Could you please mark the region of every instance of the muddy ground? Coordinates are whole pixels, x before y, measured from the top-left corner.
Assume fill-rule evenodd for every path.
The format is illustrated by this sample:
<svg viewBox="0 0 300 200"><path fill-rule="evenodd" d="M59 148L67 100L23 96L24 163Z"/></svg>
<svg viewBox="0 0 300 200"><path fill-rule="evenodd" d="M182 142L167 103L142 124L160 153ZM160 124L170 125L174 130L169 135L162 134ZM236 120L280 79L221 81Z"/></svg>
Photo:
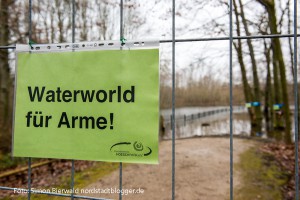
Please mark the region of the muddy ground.
<svg viewBox="0 0 300 200"><path fill-rule="evenodd" d="M176 147L176 199L185 200L194 200L198 199L205 200L217 200L229 198L229 179L230 181L229 171L230 163L229 138L225 137L215 137L213 138L195 138L176 140ZM141 191L143 190L143 194L133 194L123 195L123 199L137 200L144 199L171 199L171 190L172 186L171 181L171 141L161 141L159 148L159 165L127 164L123 170L123 189L133 189ZM92 194L82 193L79 195L99 197L113 199L118 199L118 194L110 194L108 189L118 189L119 185L119 171L117 170L112 173L86 187L85 189L99 189L96 192L91 190ZM246 139L234 138L234 163L239 162L239 155L251 147L257 145L256 141ZM235 170L234 175L234 188L238 187L241 181L239 173ZM101 189L106 189L107 194L100 193Z"/></svg>

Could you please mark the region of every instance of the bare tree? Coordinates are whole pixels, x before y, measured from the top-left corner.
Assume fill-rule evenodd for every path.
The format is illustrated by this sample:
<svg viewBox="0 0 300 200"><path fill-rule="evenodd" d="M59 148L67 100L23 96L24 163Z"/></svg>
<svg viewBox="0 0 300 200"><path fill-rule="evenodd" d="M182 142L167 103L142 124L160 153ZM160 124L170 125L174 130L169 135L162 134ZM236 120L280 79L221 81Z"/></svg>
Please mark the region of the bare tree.
<svg viewBox="0 0 300 200"><path fill-rule="evenodd" d="M84 41L87 41L88 39L88 16L87 18L88 14L88 1L81 1L77 4L79 4L79 12L80 12L79 14L82 21L80 29L80 39Z"/></svg>
<svg viewBox="0 0 300 200"><path fill-rule="evenodd" d="M257 102L261 102L261 97L260 92L261 94L260 88L260 84L257 69L256 59L255 57L254 48L250 39L246 39L249 51L251 61L253 78L253 92L254 90L253 96L253 100ZM256 106L255 108L254 106L255 114L255 127L252 128L254 128L256 132L260 133L262 130L262 115L261 108L260 106ZM241 15L242 22L246 35L249 36L251 35L249 30L248 27L247 19L246 19L242 2L239 0L240 8L240 17Z"/></svg>
<svg viewBox="0 0 300 200"><path fill-rule="evenodd" d="M233 43L233 44L236 51L237 52L238 60L240 66L241 74L242 78L243 88L245 99L246 102L252 102L253 100L253 95L248 81L246 67L243 58L243 52L242 43L240 39ZM235 0L233 0L234 10L237 28L236 31L238 36L241 36L240 24L239 20L239 16L238 7ZM251 107L248 108L248 112L250 119L251 127L251 135L254 135L256 131L257 130L252 130L256 125L256 121L254 119L254 115L253 111Z"/></svg>
<svg viewBox="0 0 300 200"><path fill-rule="evenodd" d="M96 22L95 22L98 29L98 38L101 40L111 40L115 34L115 30L117 27L114 22L113 15L114 17L114 11L117 4L108 0L103 1L101 0L95 0L96 15L97 17Z"/></svg>

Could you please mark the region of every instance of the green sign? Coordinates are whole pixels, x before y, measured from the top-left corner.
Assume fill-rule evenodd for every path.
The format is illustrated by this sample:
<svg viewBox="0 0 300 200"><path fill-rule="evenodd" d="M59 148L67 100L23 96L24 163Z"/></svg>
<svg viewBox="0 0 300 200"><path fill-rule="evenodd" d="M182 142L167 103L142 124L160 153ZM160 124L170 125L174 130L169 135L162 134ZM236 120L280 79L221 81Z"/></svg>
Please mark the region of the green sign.
<svg viewBox="0 0 300 200"><path fill-rule="evenodd" d="M158 164L159 88L159 49L122 50L104 50L90 51L33 53L25 52L18 52L17 57L16 83L13 150L13 156L24 157L57 158L69 159Z"/></svg>

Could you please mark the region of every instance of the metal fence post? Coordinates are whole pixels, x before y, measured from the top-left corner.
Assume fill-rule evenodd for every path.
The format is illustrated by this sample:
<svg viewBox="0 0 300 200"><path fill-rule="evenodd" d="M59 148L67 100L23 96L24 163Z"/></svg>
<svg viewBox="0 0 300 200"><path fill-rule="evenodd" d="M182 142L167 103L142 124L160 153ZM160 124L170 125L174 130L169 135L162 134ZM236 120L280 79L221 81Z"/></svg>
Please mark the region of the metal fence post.
<svg viewBox="0 0 300 200"><path fill-rule="evenodd" d="M30 200L31 198L31 158L28 158L28 192L27 199Z"/></svg>
<svg viewBox="0 0 300 200"><path fill-rule="evenodd" d="M29 0L29 27L28 34L29 40L29 44L31 43L32 31L32 0ZM29 156L28 161L28 192L27 199L30 200L31 198L31 159Z"/></svg>
<svg viewBox="0 0 300 200"><path fill-rule="evenodd" d="M172 0L172 117L173 115L172 122L172 200L176 199L175 198L175 91L175 75L176 71L175 66L175 0Z"/></svg>
<svg viewBox="0 0 300 200"><path fill-rule="evenodd" d="M233 90L232 81L232 63L233 65L232 58L232 54L233 36L233 30L232 13L233 7L232 0L229 0L229 42L229 69L230 87L230 129L230 200L233 200L233 124L232 120L233 120L232 114L233 116L232 97L232 88Z"/></svg>
<svg viewBox="0 0 300 200"><path fill-rule="evenodd" d="M120 38L121 42L123 41L124 37L123 22L123 0L120 0ZM122 167L122 162L120 162L119 165L119 189L120 191L119 196L119 200L122 200L122 178L123 172L122 174L123 169L122 171L123 165Z"/></svg>
<svg viewBox="0 0 300 200"><path fill-rule="evenodd" d="M74 182L75 168L75 164L74 160L72 160L71 175L71 182L70 186L71 190L71 200L74 200L74 184L75 180ZM76 13L75 8L75 0L72 0L72 43L76 42L75 41L75 11Z"/></svg>
<svg viewBox="0 0 300 200"><path fill-rule="evenodd" d="M294 102L295 106L294 111L295 133L294 132L295 136L295 199L298 200L299 200L299 166L298 161L299 163L298 156L298 150L299 152L298 143L298 122L298 105L298 79L297 72L298 74L297 65L297 0L294 0L294 37L293 35L294 43L294 61L293 59L294 65Z"/></svg>

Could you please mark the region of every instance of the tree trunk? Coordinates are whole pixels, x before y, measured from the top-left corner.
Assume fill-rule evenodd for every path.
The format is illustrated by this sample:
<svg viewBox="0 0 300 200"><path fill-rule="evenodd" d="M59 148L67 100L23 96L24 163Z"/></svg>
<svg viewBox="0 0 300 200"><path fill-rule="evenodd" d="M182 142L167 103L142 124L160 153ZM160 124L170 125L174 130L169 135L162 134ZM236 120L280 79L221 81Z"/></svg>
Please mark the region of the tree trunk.
<svg viewBox="0 0 300 200"><path fill-rule="evenodd" d="M294 62L294 56L297 56L295 55L294 54L292 42L293 38L289 37L288 39L289 43L290 58L291 66L291 72L293 76L294 83L295 83ZM291 34L291 25L292 23L291 16L290 1L287 2L288 16L288 34ZM300 102L300 100L299 91L297 94L297 104L299 105ZM299 135L300 127L300 123L298 123L298 133ZM298 114L298 122L300 122L300 115ZM298 105L298 112L299 114L300 112L300 105L299 107ZM293 91L295 94L295 87L293 87ZM296 82L298 85L297 81Z"/></svg>
<svg viewBox="0 0 300 200"><path fill-rule="evenodd" d="M255 57L254 50L252 43L250 39L247 39L247 43L249 50L252 67L253 80L253 84L254 96L253 94L254 99L253 100L257 102L260 102L261 99L260 94L260 86L257 69L256 61ZM257 133L261 133L262 129L262 120L263 116L262 115L261 106L256 106L255 108L254 106L256 127L253 127L255 132ZM250 31L249 33L247 21L245 16L242 2L239 0L240 8L240 14L246 35L249 36L250 36Z"/></svg>
<svg viewBox="0 0 300 200"><path fill-rule="evenodd" d="M274 104L273 99L273 89L271 79L271 71L270 66L271 62L270 53L270 48L268 48L267 43L264 39L264 54L266 58L267 70L267 74L265 90L265 120L267 133L268 137L272 138L274 137L273 132L274 115L273 104Z"/></svg>
<svg viewBox="0 0 300 200"><path fill-rule="evenodd" d="M59 41L60 43L65 42L64 34L64 30L63 25L64 27L64 21L63 12L61 8L61 4L64 2L57 0L55 0L55 5L57 10L58 22L59 35Z"/></svg>
<svg viewBox="0 0 300 200"><path fill-rule="evenodd" d="M11 137L11 133L10 129L11 125L11 112L12 112L10 104L11 88L11 84L10 69L8 63L8 50L0 50L0 142L0 149L3 153L7 153L10 151ZM9 42L9 28L8 24L9 16L9 6L12 1L10 0L1 0L0 3L0 45L7 45Z"/></svg>
<svg viewBox="0 0 300 200"><path fill-rule="evenodd" d="M234 46L238 56L238 61L240 66L242 78L244 95L245 97L245 101L248 102L252 102L253 100L253 94L252 94L250 86L248 82L246 68L244 63L243 58L242 44L240 38L237 42L237 44L235 43L234 42ZM251 135L254 136L255 134L255 130L253 130L253 127L256 126L256 122L254 119L254 115L253 111L250 106L250 108L247 109L250 118L251 128ZM233 0L234 10L236 20L237 30L237 35L240 36L240 27L238 14L236 2L237 1Z"/></svg>
<svg viewBox="0 0 300 200"><path fill-rule="evenodd" d="M283 55L279 38L273 38L272 42L273 58L275 63L278 64L278 67L280 75L280 80L282 96L283 104L283 114L285 121L285 134L284 138L286 143L288 143L288 144L292 142L291 137L291 122L290 118L289 101L288 93L287 88L287 84L285 68L285 64L283 59ZM266 9L268 13L269 23L271 34L278 34L277 29L277 24L276 15L275 4L274 0L258 0ZM278 88L274 88L275 90Z"/></svg>
<svg viewBox="0 0 300 200"><path fill-rule="evenodd" d="M284 100L282 100L282 95L279 78L279 68L278 63L276 59L276 57L274 53L274 42L272 38L272 56L273 70L274 88L273 93L274 91L274 100L276 104L280 103ZM280 121L276 118L275 121L275 128L279 128L281 125Z"/></svg>
<svg viewBox="0 0 300 200"><path fill-rule="evenodd" d="M88 35L87 22L88 24L87 13L87 5L88 7L87 1L82 1L80 5L81 6L80 15L81 13L82 23L82 29L80 33L80 39L83 41L87 41Z"/></svg>

